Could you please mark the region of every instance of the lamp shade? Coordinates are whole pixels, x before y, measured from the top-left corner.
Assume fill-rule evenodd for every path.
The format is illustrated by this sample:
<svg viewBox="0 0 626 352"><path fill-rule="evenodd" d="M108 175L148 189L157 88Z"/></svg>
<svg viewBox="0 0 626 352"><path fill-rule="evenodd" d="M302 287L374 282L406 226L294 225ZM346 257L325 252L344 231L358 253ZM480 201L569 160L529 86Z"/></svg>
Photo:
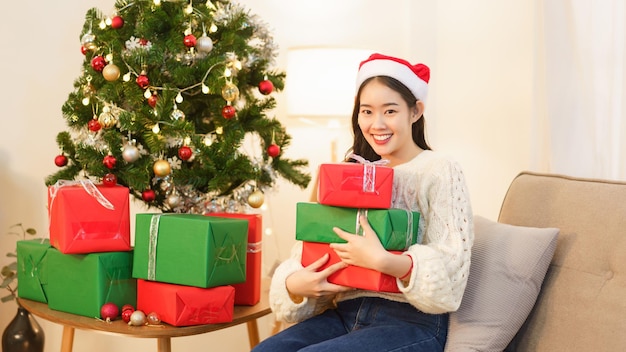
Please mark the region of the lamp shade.
<svg viewBox="0 0 626 352"><path fill-rule="evenodd" d="M294 48L288 50L285 90L287 105L288 115L292 117L307 118L323 117L328 118L349 118L352 112L356 89L355 84L359 64L371 54L372 50L340 48Z"/></svg>

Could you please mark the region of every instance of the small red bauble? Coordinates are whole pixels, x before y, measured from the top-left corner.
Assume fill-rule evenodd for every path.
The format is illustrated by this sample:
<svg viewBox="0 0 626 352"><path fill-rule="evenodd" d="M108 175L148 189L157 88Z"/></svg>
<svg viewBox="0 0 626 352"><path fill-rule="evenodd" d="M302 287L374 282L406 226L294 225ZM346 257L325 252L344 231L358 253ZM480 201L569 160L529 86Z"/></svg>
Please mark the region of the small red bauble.
<svg viewBox="0 0 626 352"><path fill-rule="evenodd" d="M185 36L183 41L185 46L189 48L194 47L195 47L196 43L196 38L193 34L189 34Z"/></svg>
<svg viewBox="0 0 626 352"><path fill-rule="evenodd" d="M82 54L84 55L88 54L86 53L89 52L89 51L88 47L87 49L84 45L80 47L82 48L80 49Z"/></svg>
<svg viewBox="0 0 626 352"><path fill-rule="evenodd" d="M222 116L227 119L233 118L236 114L236 110L232 105L228 105L222 108Z"/></svg>
<svg viewBox="0 0 626 352"><path fill-rule="evenodd" d="M132 308L130 309L122 310L121 316L122 320L126 323L129 323L131 315L135 311L134 308Z"/></svg>
<svg viewBox="0 0 626 352"><path fill-rule="evenodd" d="M186 161L190 159L193 154L193 152L191 148L187 146L182 146L178 151L178 155L181 159Z"/></svg>
<svg viewBox="0 0 626 352"><path fill-rule="evenodd" d="M117 183L117 178L115 174L111 173L108 173L104 175L102 179L102 183L104 186L111 187L115 186Z"/></svg>
<svg viewBox="0 0 626 352"><path fill-rule="evenodd" d="M124 26L124 21L122 17L120 16L114 16L111 20L111 27L115 29L118 29Z"/></svg>
<svg viewBox="0 0 626 352"><path fill-rule="evenodd" d="M96 132L98 131L103 127L97 119L93 119L89 121L88 125L88 129L91 131Z"/></svg>
<svg viewBox="0 0 626 352"><path fill-rule="evenodd" d="M115 157L112 155L108 155L104 157L103 161L103 165L109 169L113 169L115 166L117 161Z"/></svg>
<svg viewBox="0 0 626 352"><path fill-rule="evenodd" d="M104 57L100 56L95 56L91 61L91 65L94 70L100 72L103 70L106 65L106 61Z"/></svg>
<svg viewBox="0 0 626 352"><path fill-rule="evenodd" d="M264 80L260 82L258 86L260 92L264 95L268 95L272 93L274 88L274 87L273 83L269 80Z"/></svg>
<svg viewBox="0 0 626 352"><path fill-rule="evenodd" d="M269 156L274 157L278 156L280 153L280 148L279 146L275 144L271 144L267 149L267 152Z"/></svg>
<svg viewBox="0 0 626 352"><path fill-rule="evenodd" d="M154 191L150 189L147 189L142 192L142 199L146 202L150 202L154 201L156 196Z"/></svg>
<svg viewBox="0 0 626 352"><path fill-rule="evenodd" d="M147 88L149 86L150 82L148 77L144 74L140 74L136 79L136 83L143 89Z"/></svg>
<svg viewBox="0 0 626 352"><path fill-rule="evenodd" d="M100 310L100 312L101 318L108 322L109 322L116 319L119 315L119 310L118 306L114 303L110 302L103 304Z"/></svg>
<svg viewBox="0 0 626 352"><path fill-rule="evenodd" d="M63 166L67 165L68 161L67 157L65 155L61 154L59 155L57 155L54 160L55 165L59 167L63 167Z"/></svg>
<svg viewBox="0 0 626 352"><path fill-rule="evenodd" d="M158 101L158 95L154 94L148 98L148 102L149 106L153 107L153 109L156 105Z"/></svg>

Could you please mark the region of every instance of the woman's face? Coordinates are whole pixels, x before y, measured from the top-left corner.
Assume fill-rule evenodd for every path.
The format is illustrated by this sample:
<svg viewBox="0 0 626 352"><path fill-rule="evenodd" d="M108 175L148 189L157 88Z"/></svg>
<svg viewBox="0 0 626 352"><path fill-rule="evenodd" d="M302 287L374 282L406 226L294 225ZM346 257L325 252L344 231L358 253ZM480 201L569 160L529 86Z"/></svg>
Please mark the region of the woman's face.
<svg viewBox="0 0 626 352"><path fill-rule="evenodd" d="M420 118L422 107L421 102L416 106L409 106L399 93L375 79L366 84L361 90L358 120L359 127L366 140L375 152L383 158L390 160L392 166L407 162L416 156L421 150L412 139L412 124Z"/></svg>

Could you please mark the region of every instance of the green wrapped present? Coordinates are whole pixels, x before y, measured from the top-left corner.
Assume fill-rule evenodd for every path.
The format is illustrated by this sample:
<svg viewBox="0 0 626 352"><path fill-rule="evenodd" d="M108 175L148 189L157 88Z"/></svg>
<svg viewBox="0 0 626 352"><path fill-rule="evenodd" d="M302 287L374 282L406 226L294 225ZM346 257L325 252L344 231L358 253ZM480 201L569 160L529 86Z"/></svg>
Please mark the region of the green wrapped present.
<svg viewBox="0 0 626 352"><path fill-rule="evenodd" d="M64 254L51 247L48 251L48 304L51 309L91 317L100 317L100 308L104 303L112 302L121 307L126 304L136 305L136 279L132 278L132 264L133 252L107 252L84 254Z"/></svg>
<svg viewBox="0 0 626 352"><path fill-rule="evenodd" d="M384 248L388 250L404 250L413 244L422 242L418 236L418 225L420 214L416 212L412 212L401 209L361 209L331 206L314 203L302 202L297 204L296 219L296 239L301 241L331 243L346 243L333 231L333 227L337 227L351 233L363 233L357 220L360 213L366 215L371 226L378 236Z"/></svg>
<svg viewBox="0 0 626 352"><path fill-rule="evenodd" d="M248 221L244 219L210 217L197 214L145 214L136 214L133 277L154 281L205 288L246 282L246 255L248 231Z"/></svg>
<svg viewBox="0 0 626 352"><path fill-rule="evenodd" d="M47 262L47 251L51 246L49 239L34 239L32 240L21 240L17 242L17 274L19 287L18 292L19 297L36 301L47 303L47 287L48 283Z"/></svg>

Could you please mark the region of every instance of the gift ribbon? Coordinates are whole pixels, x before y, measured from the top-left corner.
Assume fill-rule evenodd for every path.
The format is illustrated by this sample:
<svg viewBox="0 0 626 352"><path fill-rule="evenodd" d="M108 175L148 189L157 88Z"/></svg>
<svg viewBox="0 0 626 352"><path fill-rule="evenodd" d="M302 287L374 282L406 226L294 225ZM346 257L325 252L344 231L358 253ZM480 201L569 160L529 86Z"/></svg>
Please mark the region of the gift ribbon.
<svg viewBox="0 0 626 352"><path fill-rule="evenodd" d="M361 156L353 153L349 155L349 158L353 159L363 165L363 180L362 191L366 193L375 193L376 166L381 165L385 165L389 163L389 160L385 159L381 159L377 161L372 162L367 160Z"/></svg>
<svg viewBox="0 0 626 352"><path fill-rule="evenodd" d="M404 250L406 250L411 246L413 230L413 217L414 215L412 211L405 209L407 216L407 229L405 233L405 246ZM359 219L362 214L367 218L368 214L368 209L358 209L357 212L356 217L355 234L362 235L362 228Z"/></svg>
<svg viewBox="0 0 626 352"><path fill-rule="evenodd" d="M262 248L262 241L261 241L253 243L251 242L250 241L247 245L247 253L257 253L261 252Z"/></svg>
<svg viewBox="0 0 626 352"><path fill-rule="evenodd" d="M65 180L58 180L49 190L51 199L50 210L52 209L52 205L57 194L60 189L67 186L72 186L81 185L86 192L86 193L95 198L98 202L100 204L107 209L111 210L115 209L113 205L99 190L91 180L87 179L83 180L77 180L73 181Z"/></svg>
<svg viewBox="0 0 626 352"><path fill-rule="evenodd" d="M159 230L160 214L154 214L151 218L149 232L148 258L148 268L147 279L152 281L156 280L156 254L158 235Z"/></svg>

